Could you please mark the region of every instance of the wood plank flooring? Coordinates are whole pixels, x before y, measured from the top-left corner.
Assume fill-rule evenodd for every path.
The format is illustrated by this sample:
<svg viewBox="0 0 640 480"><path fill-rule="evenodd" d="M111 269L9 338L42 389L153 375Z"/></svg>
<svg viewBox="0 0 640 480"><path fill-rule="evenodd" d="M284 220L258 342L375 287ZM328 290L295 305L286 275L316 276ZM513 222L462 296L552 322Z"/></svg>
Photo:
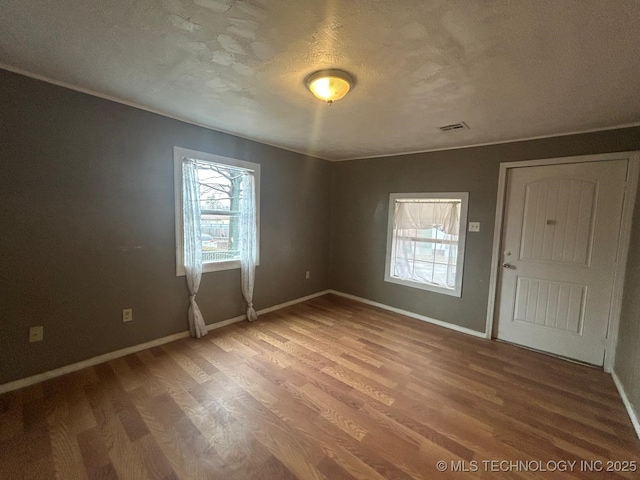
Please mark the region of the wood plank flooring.
<svg viewBox="0 0 640 480"><path fill-rule="evenodd" d="M610 460L640 463L640 445L610 377L603 372L500 343L478 339L334 296L325 296L265 316L253 323L244 322L213 331L201 340L186 339L167 344L0 396L0 479L223 479L227 480L352 479L551 478L555 479L640 478L638 473L596 471ZM446 461L447 471L439 472L436 462ZM487 461L523 461L516 465ZM548 471L565 466L568 471Z"/></svg>

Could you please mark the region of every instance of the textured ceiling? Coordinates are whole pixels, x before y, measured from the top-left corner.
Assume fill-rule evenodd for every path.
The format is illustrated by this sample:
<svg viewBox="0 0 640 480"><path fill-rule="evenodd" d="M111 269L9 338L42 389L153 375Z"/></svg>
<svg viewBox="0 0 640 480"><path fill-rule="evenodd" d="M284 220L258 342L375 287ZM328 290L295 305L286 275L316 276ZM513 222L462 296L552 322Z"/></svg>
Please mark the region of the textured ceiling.
<svg viewBox="0 0 640 480"><path fill-rule="evenodd" d="M2 0L0 7L0 63L6 67L38 75L210 127L285 148L334 160L497 142L640 123L640 1L630 0L294 0L55 0ZM304 78L313 71L328 67L345 68L357 78L356 86L346 98L329 107L313 97L304 86ZM441 133L437 127L460 121L468 123L470 130Z"/></svg>

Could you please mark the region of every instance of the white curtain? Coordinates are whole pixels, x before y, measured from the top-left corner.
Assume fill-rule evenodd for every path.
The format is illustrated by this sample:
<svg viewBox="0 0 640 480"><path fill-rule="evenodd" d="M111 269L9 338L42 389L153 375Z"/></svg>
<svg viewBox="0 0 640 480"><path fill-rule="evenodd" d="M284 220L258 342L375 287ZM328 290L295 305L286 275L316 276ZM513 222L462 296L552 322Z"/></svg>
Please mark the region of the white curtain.
<svg viewBox="0 0 640 480"><path fill-rule="evenodd" d="M202 273L202 249L200 195L198 173L196 162L190 159L184 159L182 163L183 210L184 260L185 273L190 295L189 299L190 303L188 314L191 337L200 338L208 333L200 310L195 300L200 284Z"/></svg>
<svg viewBox="0 0 640 480"><path fill-rule="evenodd" d="M393 232L392 276L405 280L425 282L450 288L454 288L458 247L458 239L460 224L460 201L441 201L436 200L422 201L418 200L409 202L396 201ZM427 230L434 232L427 236Z"/></svg>
<svg viewBox="0 0 640 480"><path fill-rule="evenodd" d="M257 318L257 314L253 306L253 294L255 282L255 269L257 257L257 233L256 210L255 181L253 172L246 172L242 178L241 186L242 196L240 200L239 235L239 242L241 269L241 280L242 292L248 306L247 311L247 317L249 321L255 321Z"/></svg>
<svg viewBox="0 0 640 480"><path fill-rule="evenodd" d="M435 227L447 234L454 235L458 235L460 219L460 202L450 201L428 201L424 202L418 201L407 202L397 201L395 205L395 223L394 228L403 229L427 229Z"/></svg>

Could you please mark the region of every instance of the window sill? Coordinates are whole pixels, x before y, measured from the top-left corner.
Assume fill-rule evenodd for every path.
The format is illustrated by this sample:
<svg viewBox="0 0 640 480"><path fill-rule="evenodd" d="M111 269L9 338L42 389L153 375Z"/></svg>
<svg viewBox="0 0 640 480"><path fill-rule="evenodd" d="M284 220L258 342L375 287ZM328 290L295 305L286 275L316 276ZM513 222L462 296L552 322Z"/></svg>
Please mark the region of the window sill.
<svg viewBox="0 0 640 480"><path fill-rule="evenodd" d="M238 269L241 267L240 260L234 260L232 261L219 262L211 263L207 263L203 264L203 274L213 272L229 270ZM178 266L176 276L185 276L186 273L183 266ZM255 266L257 267L260 265L258 261Z"/></svg>
<svg viewBox="0 0 640 480"><path fill-rule="evenodd" d="M391 283L433 292L456 297L461 297L461 286L454 289L450 289L431 284L423 283L407 280L403 280L389 275L385 275L385 281Z"/></svg>

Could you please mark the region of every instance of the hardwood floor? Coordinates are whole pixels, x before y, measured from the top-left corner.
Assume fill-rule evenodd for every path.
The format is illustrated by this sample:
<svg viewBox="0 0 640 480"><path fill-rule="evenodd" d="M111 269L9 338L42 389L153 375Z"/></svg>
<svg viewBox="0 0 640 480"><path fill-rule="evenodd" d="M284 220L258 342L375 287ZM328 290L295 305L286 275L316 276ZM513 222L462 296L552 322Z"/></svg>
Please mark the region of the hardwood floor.
<svg viewBox="0 0 640 480"><path fill-rule="evenodd" d="M325 296L264 316L252 324L245 322L216 330L200 340L186 339L151 349L0 396L0 479L221 479L230 480L343 479L554 478L640 478L638 472L600 472L608 460L640 462L640 445L610 377L601 371L496 342L482 340L334 296ZM492 460L524 461L518 464L485 463ZM439 473L436 462L445 461L448 470ZM566 472L549 470L566 467Z"/></svg>

